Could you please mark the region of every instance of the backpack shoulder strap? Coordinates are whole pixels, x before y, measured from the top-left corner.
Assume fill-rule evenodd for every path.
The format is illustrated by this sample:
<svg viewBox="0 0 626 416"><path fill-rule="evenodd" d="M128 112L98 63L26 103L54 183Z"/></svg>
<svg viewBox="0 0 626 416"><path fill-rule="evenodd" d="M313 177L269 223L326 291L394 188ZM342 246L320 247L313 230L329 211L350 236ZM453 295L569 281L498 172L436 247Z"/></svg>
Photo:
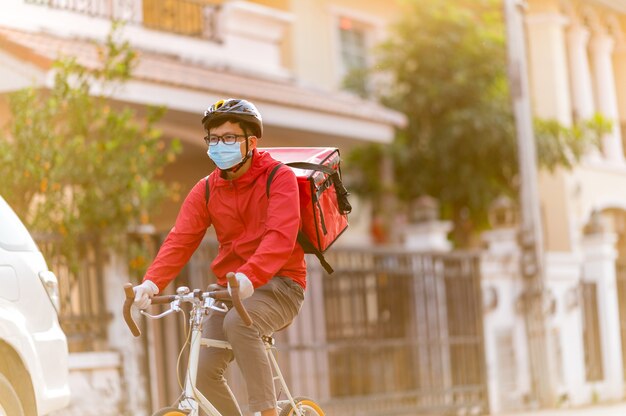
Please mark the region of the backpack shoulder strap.
<svg viewBox="0 0 626 416"><path fill-rule="evenodd" d="M299 229L297 237L297 242L300 244L306 254L307 253L314 254L318 259L320 263L324 269L329 275L335 271L326 260L322 252L315 247L311 242L307 236Z"/></svg>
<svg viewBox="0 0 626 416"><path fill-rule="evenodd" d="M278 171L283 165L281 162L273 167L268 176L268 178L266 184L266 194L267 198L269 198L270 192L270 186L272 182L274 177Z"/></svg>
<svg viewBox="0 0 626 416"><path fill-rule="evenodd" d="M207 207L208 209L208 204L210 192L209 183L209 179L210 175L205 178L205 204Z"/></svg>

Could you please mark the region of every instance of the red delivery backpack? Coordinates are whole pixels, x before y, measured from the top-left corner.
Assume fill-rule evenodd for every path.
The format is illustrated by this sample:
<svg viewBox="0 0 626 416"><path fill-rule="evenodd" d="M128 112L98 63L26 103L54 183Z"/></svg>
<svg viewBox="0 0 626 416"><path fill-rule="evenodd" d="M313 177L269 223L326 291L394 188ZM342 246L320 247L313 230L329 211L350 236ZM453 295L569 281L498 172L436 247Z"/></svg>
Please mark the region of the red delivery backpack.
<svg viewBox="0 0 626 416"><path fill-rule="evenodd" d="M331 274L333 269L324 258L323 254L349 226L347 217L352 208L347 198L349 194L342 183L341 175L339 150L331 147L323 148L306 147L298 148L268 148L260 149L270 153L273 158L282 162L293 170L296 175L299 189L300 203L301 225L297 240L306 253L315 254L326 271ZM275 173L281 168L282 164L273 168L267 180L266 193L269 199L270 186Z"/></svg>
<svg viewBox="0 0 626 416"><path fill-rule="evenodd" d="M268 176L266 187L266 194L269 199L271 183L277 171L283 166L287 166L293 170L296 175L299 189L301 222L297 240L302 247L305 253L315 254L328 274L333 273L333 269L325 259L323 254L348 227L347 215L351 212L352 208L347 198L349 194L343 185L341 178L339 149L329 147L295 147L285 148L278 147L258 149L270 153L272 157L282 163L273 167ZM208 203L209 195L209 185L207 176L205 202Z"/></svg>

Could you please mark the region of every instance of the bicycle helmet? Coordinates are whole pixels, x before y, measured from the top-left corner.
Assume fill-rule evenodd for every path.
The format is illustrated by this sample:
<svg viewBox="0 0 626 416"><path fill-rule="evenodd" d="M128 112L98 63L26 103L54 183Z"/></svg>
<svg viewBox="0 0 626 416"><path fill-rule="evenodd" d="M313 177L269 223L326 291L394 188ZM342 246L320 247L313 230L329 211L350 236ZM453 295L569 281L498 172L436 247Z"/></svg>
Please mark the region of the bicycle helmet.
<svg viewBox="0 0 626 416"><path fill-rule="evenodd" d="M260 138L263 132L262 123L262 118L256 107L249 101L241 99L228 99L221 100L210 106L204 113L202 120L203 127L208 131L210 127L220 124L221 121L225 121L232 119L245 122L253 128L253 134Z"/></svg>

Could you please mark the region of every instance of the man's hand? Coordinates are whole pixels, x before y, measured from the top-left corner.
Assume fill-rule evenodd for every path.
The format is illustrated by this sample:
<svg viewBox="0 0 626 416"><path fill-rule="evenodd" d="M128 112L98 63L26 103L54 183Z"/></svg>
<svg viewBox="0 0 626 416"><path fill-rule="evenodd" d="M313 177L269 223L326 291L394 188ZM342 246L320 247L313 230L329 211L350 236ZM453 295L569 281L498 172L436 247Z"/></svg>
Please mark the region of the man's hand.
<svg viewBox="0 0 626 416"><path fill-rule="evenodd" d="M139 285L132 287L135 294L134 305L139 309L146 309L151 303L151 297L159 293L159 289L153 282L149 280L145 280Z"/></svg>
<svg viewBox="0 0 626 416"><path fill-rule="evenodd" d="M254 292L254 288L251 281L249 279L245 274L238 272L234 274L236 278L239 283L239 291L240 299L244 299L250 297ZM228 291L232 296L231 288L228 284Z"/></svg>

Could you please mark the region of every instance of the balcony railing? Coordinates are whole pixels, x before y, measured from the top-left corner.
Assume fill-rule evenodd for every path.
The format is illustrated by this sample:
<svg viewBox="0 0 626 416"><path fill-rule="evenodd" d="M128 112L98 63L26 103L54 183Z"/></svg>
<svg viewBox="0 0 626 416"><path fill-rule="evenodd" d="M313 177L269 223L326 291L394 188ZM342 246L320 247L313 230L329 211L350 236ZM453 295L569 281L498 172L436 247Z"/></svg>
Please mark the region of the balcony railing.
<svg viewBox="0 0 626 416"><path fill-rule="evenodd" d="M98 17L113 20L118 20L152 29L189 36L200 37L215 41L220 41L217 25L219 13L221 9L219 5L208 0L25 0L26 3L45 6L55 9L71 11L93 17Z"/></svg>

